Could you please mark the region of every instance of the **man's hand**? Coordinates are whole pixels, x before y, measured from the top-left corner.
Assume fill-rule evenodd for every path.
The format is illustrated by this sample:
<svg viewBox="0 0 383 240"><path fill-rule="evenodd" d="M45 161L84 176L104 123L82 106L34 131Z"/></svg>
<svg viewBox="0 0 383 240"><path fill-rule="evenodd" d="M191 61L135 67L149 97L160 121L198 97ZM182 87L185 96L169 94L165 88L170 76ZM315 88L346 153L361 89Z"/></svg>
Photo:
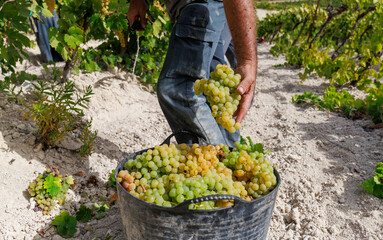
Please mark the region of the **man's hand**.
<svg viewBox="0 0 383 240"><path fill-rule="evenodd" d="M256 35L256 30L255 13L252 0L244 0L240 1L234 0L224 0L224 6L227 19L231 32L231 34L233 39L235 52L237 57L238 65L235 72L238 73L242 76L242 80L237 88L237 92L243 96L237 110L233 116L237 116L236 121L240 123L246 115L251 105L254 93L256 79L257 67Z"/></svg>
<svg viewBox="0 0 383 240"><path fill-rule="evenodd" d="M147 6L145 0L131 0L130 2L130 6L128 11L127 16L130 26L132 27L135 20L139 17L142 28L145 29L147 24L146 15Z"/></svg>
<svg viewBox="0 0 383 240"><path fill-rule="evenodd" d="M236 73L241 74L239 75L243 76L241 81L237 88L237 91L242 97L239 104L238 109L234 112L233 117L237 116L236 121L237 122L241 123L251 106L251 103L254 95L256 75L256 67L255 65L251 63L252 64L238 66L236 70Z"/></svg>

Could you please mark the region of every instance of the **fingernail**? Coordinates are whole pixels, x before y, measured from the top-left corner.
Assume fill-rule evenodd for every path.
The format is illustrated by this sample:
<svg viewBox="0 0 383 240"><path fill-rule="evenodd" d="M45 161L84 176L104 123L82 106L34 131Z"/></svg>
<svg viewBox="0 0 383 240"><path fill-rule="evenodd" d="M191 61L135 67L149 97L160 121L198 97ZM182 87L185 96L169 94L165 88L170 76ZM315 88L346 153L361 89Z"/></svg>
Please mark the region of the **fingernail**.
<svg viewBox="0 0 383 240"><path fill-rule="evenodd" d="M242 94L243 94L244 91L242 87L239 87L238 90L239 93Z"/></svg>

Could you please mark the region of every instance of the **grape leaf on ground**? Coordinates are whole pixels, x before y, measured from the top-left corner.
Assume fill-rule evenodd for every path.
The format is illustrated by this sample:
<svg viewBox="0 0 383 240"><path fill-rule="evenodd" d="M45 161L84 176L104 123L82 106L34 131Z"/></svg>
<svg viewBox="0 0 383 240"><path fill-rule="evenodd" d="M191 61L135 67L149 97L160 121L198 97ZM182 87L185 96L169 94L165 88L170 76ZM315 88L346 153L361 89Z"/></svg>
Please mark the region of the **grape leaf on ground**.
<svg viewBox="0 0 383 240"><path fill-rule="evenodd" d="M77 229L77 222L76 218L70 215L69 214L69 213L65 211L61 211L61 213L60 215L56 215L54 220L52 221L52 225L57 227L57 233L61 236L66 238L70 238L71 237L76 233Z"/></svg>
<svg viewBox="0 0 383 240"><path fill-rule="evenodd" d="M60 180L60 178L56 177L54 177L52 173L45 178L44 185L44 189L46 189L50 196L53 197L55 196L61 191L62 187Z"/></svg>
<svg viewBox="0 0 383 240"><path fill-rule="evenodd" d="M81 205L77 213L76 214L76 219L79 221L84 222L88 222L92 217L93 212L92 209L89 208L83 205Z"/></svg>
<svg viewBox="0 0 383 240"><path fill-rule="evenodd" d="M73 183L74 185L74 181L72 176L69 176L63 179L64 180L62 186L62 191L65 193L67 193L68 190Z"/></svg>

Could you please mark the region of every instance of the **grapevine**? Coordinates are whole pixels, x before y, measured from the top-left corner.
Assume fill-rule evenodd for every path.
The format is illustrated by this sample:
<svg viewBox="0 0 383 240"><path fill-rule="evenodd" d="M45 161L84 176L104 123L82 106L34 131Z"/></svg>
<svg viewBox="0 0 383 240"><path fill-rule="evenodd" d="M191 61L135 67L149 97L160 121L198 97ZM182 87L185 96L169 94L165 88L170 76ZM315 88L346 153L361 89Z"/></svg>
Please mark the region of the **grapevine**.
<svg viewBox="0 0 383 240"><path fill-rule="evenodd" d="M150 203L166 207L172 207L186 200L208 195L221 194L233 195L248 201L258 198L270 192L277 185L277 179L270 161L265 159L263 151L254 150L254 144L250 141L250 145L245 141L235 143L235 148L231 149L227 146L222 144L215 146L194 144L190 146L185 144L164 144L148 150L125 163L125 170L121 170L117 176L117 182L131 194L136 197ZM209 201L190 205L189 209L212 209L231 206L232 202L225 200Z"/></svg>
<svg viewBox="0 0 383 240"><path fill-rule="evenodd" d="M218 64L215 70L210 75L210 79L204 79L196 80L194 87L195 93L197 95L204 93L209 104L210 104L212 112L212 116L216 119L216 122L222 125L226 129L230 132L233 133L241 127L241 123L236 123L232 116L237 109L242 96L237 93L236 89L242 77L238 74L234 74L234 72L231 68L226 65Z"/></svg>
<svg viewBox="0 0 383 240"><path fill-rule="evenodd" d="M383 31L376 23L383 21L383 8L380 2L352 0L335 8L329 4L326 9L320 8L316 11L317 7L312 5L303 5L299 7L289 9L268 17L259 24L258 35L264 37L270 42L274 43L270 51L273 55L286 54L287 64L304 68L300 76L303 81L312 74L328 79L331 85L325 89L320 107L330 110L339 110L352 118L368 114L374 123L379 123L383 121L383 108L381 90L381 81L383 77L382 64L383 49L382 51ZM356 99L348 93L348 88L356 88L366 93L365 99ZM302 100L306 97L296 95L292 101ZM310 96L306 92L304 96Z"/></svg>

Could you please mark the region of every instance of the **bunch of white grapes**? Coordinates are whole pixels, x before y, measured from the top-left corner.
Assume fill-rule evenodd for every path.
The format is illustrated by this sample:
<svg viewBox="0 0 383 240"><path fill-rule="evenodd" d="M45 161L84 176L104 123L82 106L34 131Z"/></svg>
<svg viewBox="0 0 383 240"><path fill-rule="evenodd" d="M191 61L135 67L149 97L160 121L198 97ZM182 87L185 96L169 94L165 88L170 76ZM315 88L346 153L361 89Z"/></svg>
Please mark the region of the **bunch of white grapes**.
<svg viewBox="0 0 383 240"><path fill-rule="evenodd" d="M234 71L230 67L226 65L218 64L215 70L210 73L210 79L202 79L196 80L194 87L195 94L199 96L202 92L205 95L207 100L210 105L212 111L212 115L216 120L217 123L222 125L227 130L232 133L241 128L241 124L236 122L233 118L233 113L237 110L239 103L241 99L241 95L237 93L237 88L241 80L241 76L238 74L234 74Z"/></svg>
<svg viewBox="0 0 383 240"><path fill-rule="evenodd" d="M110 0L101 0L102 11L106 16L109 12L109 6Z"/></svg>
<svg viewBox="0 0 383 240"><path fill-rule="evenodd" d="M174 144L157 146L144 152L129 160L125 164L125 170L120 170L116 179L119 184L135 197L153 204L166 207L171 207L187 200L203 196L219 194L224 195L233 195L248 201L258 198L267 194L276 186L277 180L270 161L264 159L263 154L252 150L247 145L236 142L235 148L231 149L226 145L221 144L217 146L195 144L191 146L184 144L178 145ZM231 206L233 202L226 200L210 201L197 204L191 204L188 209L213 209Z"/></svg>
<svg viewBox="0 0 383 240"><path fill-rule="evenodd" d="M50 211L53 209L56 204L63 205L65 202L66 196L65 196L69 187L69 183L73 184L73 180L72 176L63 177L59 172L56 167L46 168L46 171L41 174L29 184L28 192L34 199L37 204L33 211L42 211L43 215L49 215ZM54 193L50 193L47 189L47 180L50 176L55 182L56 185L58 180L60 184L56 186L60 189Z"/></svg>

